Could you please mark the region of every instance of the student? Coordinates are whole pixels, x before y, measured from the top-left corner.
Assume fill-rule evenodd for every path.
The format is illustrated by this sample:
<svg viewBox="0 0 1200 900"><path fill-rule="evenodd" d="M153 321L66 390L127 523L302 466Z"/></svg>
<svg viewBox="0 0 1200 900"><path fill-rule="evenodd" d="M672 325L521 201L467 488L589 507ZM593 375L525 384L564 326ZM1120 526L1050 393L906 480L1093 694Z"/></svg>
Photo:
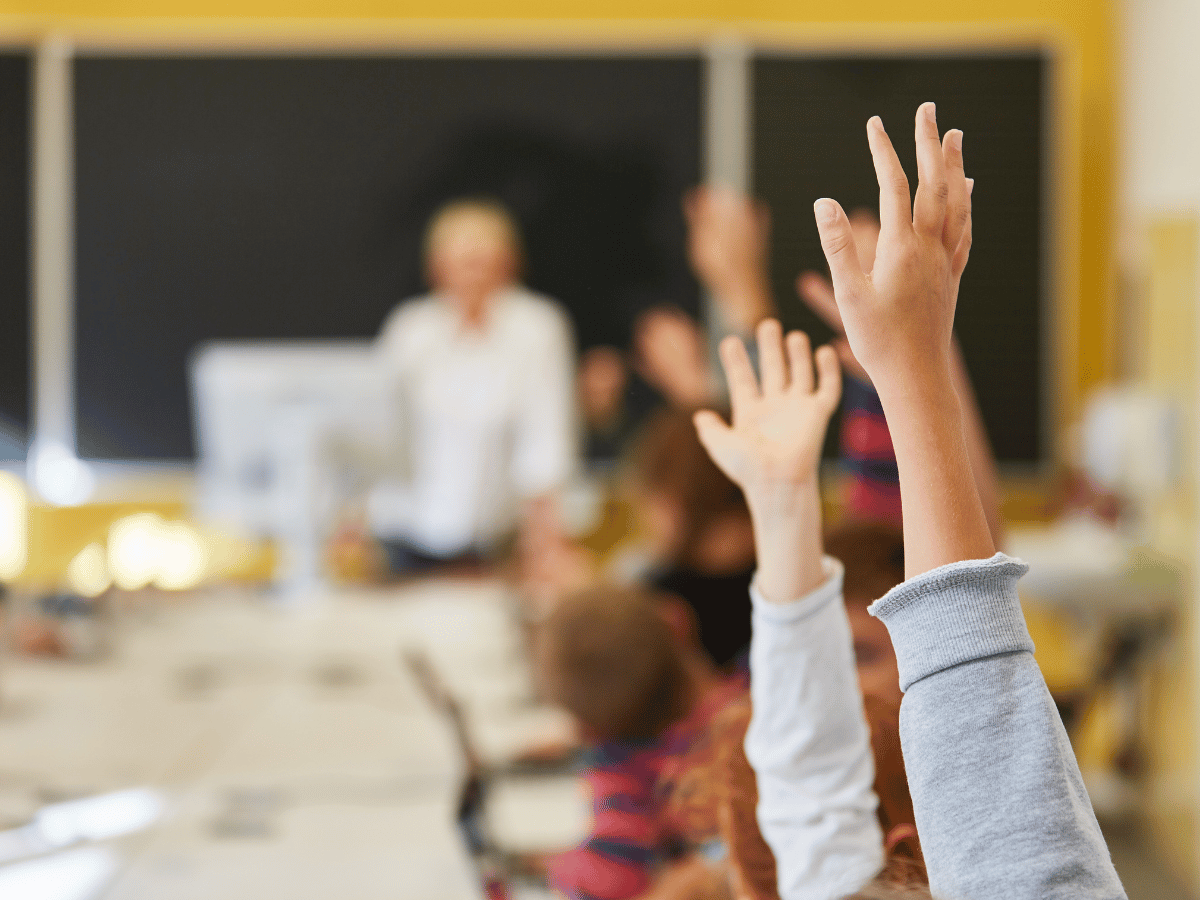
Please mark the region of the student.
<svg viewBox="0 0 1200 900"><path fill-rule="evenodd" d="M535 646L536 667L546 695L576 716L590 750L584 777L592 796L594 822L589 837L578 848L560 856L551 864L551 886L568 897L619 900L641 897L686 897L719 881L704 861L689 853L686 836L672 826L664 811L666 798L659 787L708 728L715 715L746 692L745 678L721 675L697 644L688 607L638 588L598 587L567 597L557 605L542 625Z"/></svg>
<svg viewBox="0 0 1200 900"><path fill-rule="evenodd" d="M425 239L425 263L432 294L405 302L390 315L377 342L378 353L395 378L403 406L408 475L407 483L381 486L370 496L369 513L376 536L383 538L394 568L408 570L490 555L527 510L540 508L536 500L552 493L574 471L576 455L573 340L568 319L559 305L520 286L521 245L514 221L501 205L489 200L460 200L446 205L432 219Z"/></svg>
<svg viewBox="0 0 1200 900"><path fill-rule="evenodd" d="M848 219L834 200L817 200L815 215L849 345L879 393L896 451L902 499L906 581L873 605L872 612L886 624L897 653L900 686L905 692L898 724L933 896L955 900L1041 900L1045 898L1124 898L1063 727L1035 661L1015 587L1026 566L997 552L973 478L960 399L953 386L952 326L959 284L971 244L970 183L963 171L961 131L939 137L932 103L917 112L916 135L919 187L911 203L907 178L878 117L867 123L868 139L880 186L881 235L872 272L864 274ZM789 839L812 818L802 803L778 803L798 782L787 774L807 740L822 748L842 732L831 723L799 715L806 692L794 699L772 691L822 680L812 667L826 642L813 643L825 594L836 594L836 576L782 610L756 603L752 659L756 713L747 749L761 783L760 822L781 866L782 896L811 896L783 878L784 861L800 847ZM760 490L776 527L801 514L789 501L795 480L773 478L774 466L753 463L748 451L761 434L735 403L734 429L705 414L696 422L707 444ZM765 361L762 400L749 367L734 340L726 351L753 409L777 396ZM791 573L780 589L811 581L808 563L778 570ZM759 548L760 562L779 537L756 523L766 544ZM758 583L766 598L778 572ZM840 681L837 668L822 678Z"/></svg>
<svg viewBox="0 0 1200 900"><path fill-rule="evenodd" d="M752 587L753 629L750 657L753 714L744 746L757 777L759 825L776 861L779 892L783 900L832 900L853 892L874 878L884 866L884 839L877 817L871 744L856 674L852 636L841 597L842 563L822 554L818 470L825 432L840 394L840 369L834 349L823 346L816 354L817 381L807 338L797 331L787 335L786 347L778 321L766 320L756 331L762 383L756 377L743 343L734 336L721 343L721 354L730 390L732 426L710 411L695 415L699 437L717 464L744 491L753 527L758 563Z"/></svg>

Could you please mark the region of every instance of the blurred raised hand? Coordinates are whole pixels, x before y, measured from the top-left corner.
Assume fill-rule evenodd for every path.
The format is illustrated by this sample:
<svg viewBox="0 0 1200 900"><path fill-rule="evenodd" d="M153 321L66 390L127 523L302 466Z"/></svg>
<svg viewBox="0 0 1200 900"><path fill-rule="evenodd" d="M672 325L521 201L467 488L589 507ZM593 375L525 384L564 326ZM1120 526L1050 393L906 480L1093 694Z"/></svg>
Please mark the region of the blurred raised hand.
<svg viewBox="0 0 1200 900"><path fill-rule="evenodd" d="M688 256L694 272L719 307L727 325L737 333L748 334L763 319L774 314L768 271L770 216L766 206L731 188L720 186L700 186L685 194L683 205L688 231Z"/></svg>
<svg viewBox="0 0 1200 900"><path fill-rule="evenodd" d="M654 307L642 313L636 321L634 331L634 366L640 376L663 395L673 405L684 408L693 408L710 404L716 392L713 373L709 364L706 338L698 323L681 310L670 307Z"/></svg>

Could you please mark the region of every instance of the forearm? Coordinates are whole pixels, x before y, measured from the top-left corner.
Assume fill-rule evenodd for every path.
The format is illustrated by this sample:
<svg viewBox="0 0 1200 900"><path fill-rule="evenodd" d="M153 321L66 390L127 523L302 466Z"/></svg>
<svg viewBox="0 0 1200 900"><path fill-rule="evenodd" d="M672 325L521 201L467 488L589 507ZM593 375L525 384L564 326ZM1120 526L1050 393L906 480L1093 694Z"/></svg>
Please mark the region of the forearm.
<svg viewBox="0 0 1200 900"><path fill-rule="evenodd" d="M960 403L949 377L934 372L919 372L911 379L878 386L895 449L901 490L906 578L910 578L940 566L968 559L988 559L996 551L976 486L964 433Z"/></svg>
<svg viewBox="0 0 1200 900"><path fill-rule="evenodd" d="M814 478L801 484L789 482L764 484L746 491L753 526L757 564L756 584L765 599L775 603L788 603L813 591L823 583L826 577L822 564L821 506L818 485L814 474Z"/></svg>
<svg viewBox="0 0 1200 900"><path fill-rule="evenodd" d="M747 277L725 286L712 286L710 290L718 301L727 319L726 323L735 333L750 334L762 320L775 314L773 297L766 275L756 275L752 277Z"/></svg>

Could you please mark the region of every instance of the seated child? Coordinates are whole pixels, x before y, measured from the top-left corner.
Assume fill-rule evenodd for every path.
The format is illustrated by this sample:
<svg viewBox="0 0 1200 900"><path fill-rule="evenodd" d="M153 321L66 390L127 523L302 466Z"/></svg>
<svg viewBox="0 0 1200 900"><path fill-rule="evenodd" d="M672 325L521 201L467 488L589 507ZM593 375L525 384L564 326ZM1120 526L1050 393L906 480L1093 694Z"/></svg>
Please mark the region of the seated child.
<svg viewBox="0 0 1200 900"><path fill-rule="evenodd" d="M1058 715L1035 661L1015 589L1025 565L997 553L972 472L960 399L953 385L952 327L959 282L971 245L970 184L963 171L960 131L939 139L933 104L924 104L916 118L919 187L911 203L907 178L878 119L868 122L868 138L880 185L881 235L870 276L862 270L848 219L834 201L818 200L815 214L848 342L879 394L895 448L901 492L907 580L870 607L887 628L896 650L902 701L898 727L933 896L956 900L1124 897ZM837 565L827 560L819 573L810 528L818 505L805 486L803 426L821 418L819 405L801 401L812 376L793 356L790 387L781 352L766 353L760 331L761 391L740 342L732 339L721 349L734 394L732 429L711 413L696 417L701 437L723 469L746 488L759 552L751 659L754 712L746 747L760 784L759 821L778 862L781 897L834 898L847 892L813 878L794 878L813 859L840 857L839 871L860 881L856 898L875 897L867 841L847 841L837 827L815 828L821 822L849 824L860 807L862 772L828 751L846 739L850 722L814 702L851 680ZM815 805L804 780L821 759L829 792Z"/></svg>
<svg viewBox="0 0 1200 900"><path fill-rule="evenodd" d="M713 876L689 857L684 836L671 829L663 811L665 798L658 786L722 708L745 692L745 679L722 675L697 645L688 609L673 598L659 597L639 588L598 587L569 596L558 604L543 623L535 645L536 666L546 697L561 704L577 718L591 754L584 778L592 793L594 821L591 834L581 846L559 857L551 865L551 886L568 897L614 899L640 897L651 889L684 891L684 887Z"/></svg>
<svg viewBox="0 0 1200 900"><path fill-rule="evenodd" d="M698 440L689 410L663 409L653 416L636 446L632 468L633 493L638 512L649 534L654 563L646 578L655 589L684 599L694 611L700 643L718 666L729 666L748 648L750 633L748 589L755 566L752 529L742 492L713 463Z"/></svg>

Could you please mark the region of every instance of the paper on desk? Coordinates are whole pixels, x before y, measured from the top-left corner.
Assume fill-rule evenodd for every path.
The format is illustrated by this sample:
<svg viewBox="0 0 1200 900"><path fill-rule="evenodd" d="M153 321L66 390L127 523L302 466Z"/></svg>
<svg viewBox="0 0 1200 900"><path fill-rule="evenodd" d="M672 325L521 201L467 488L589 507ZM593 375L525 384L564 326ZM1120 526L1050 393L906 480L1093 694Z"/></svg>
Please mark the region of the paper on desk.
<svg viewBox="0 0 1200 900"><path fill-rule="evenodd" d="M515 776L496 780L489 788L486 815L490 832L496 844L504 850L517 853L543 853L567 850L581 842L587 835L590 827L591 805L582 780L575 776Z"/></svg>

